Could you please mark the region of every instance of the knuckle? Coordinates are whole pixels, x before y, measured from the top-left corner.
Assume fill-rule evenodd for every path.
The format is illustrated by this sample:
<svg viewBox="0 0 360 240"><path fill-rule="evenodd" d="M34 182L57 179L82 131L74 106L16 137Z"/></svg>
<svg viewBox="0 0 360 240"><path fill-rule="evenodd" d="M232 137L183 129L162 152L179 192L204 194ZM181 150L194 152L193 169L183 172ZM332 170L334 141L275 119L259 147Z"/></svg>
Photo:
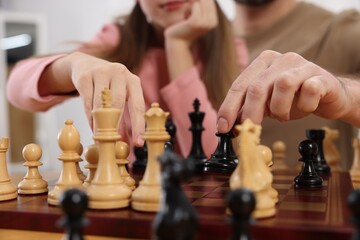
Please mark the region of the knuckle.
<svg viewBox="0 0 360 240"><path fill-rule="evenodd" d="M261 84L262 83L258 81L256 82L252 82L254 83L250 84L247 90L247 95L252 98L256 99L260 99L265 93L265 87Z"/></svg>
<svg viewBox="0 0 360 240"><path fill-rule="evenodd" d="M280 54L272 50L265 50L261 53L260 53L259 57L262 58L267 59L271 59L280 55Z"/></svg>
<svg viewBox="0 0 360 240"><path fill-rule="evenodd" d="M285 61L292 61L302 59L302 58L299 54L292 52L288 52L284 54L283 53L283 57Z"/></svg>
<svg viewBox="0 0 360 240"><path fill-rule="evenodd" d="M283 91L285 91L293 88L295 83L294 82L292 79L293 79L293 77L292 73L287 72L282 74L275 80L275 86L279 89Z"/></svg>

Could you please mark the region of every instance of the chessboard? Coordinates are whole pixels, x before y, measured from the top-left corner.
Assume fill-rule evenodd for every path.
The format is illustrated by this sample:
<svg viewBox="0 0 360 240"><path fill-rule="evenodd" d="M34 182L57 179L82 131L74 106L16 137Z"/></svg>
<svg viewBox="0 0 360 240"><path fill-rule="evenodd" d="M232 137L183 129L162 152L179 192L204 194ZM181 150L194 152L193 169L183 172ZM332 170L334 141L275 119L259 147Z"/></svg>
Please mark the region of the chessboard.
<svg viewBox="0 0 360 240"><path fill-rule="evenodd" d="M349 172L334 172L329 176L324 178L323 188L315 190L294 190L293 181L298 172L291 170L274 172L273 187L279 192L279 201L276 206L277 212L275 216L267 219L256 219L251 228L252 235L256 239L290 239L295 240L299 239L316 240L327 239L350 239L353 230L353 226L350 221L350 213L347 206L347 199L349 194L353 189ZM226 196L229 190L229 175L223 174L207 174L196 175L182 185L185 192L198 214L199 224L197 239L228 239L232 232L225 202ZM0 229L25 230L44 232L62 233L63 229L59 228L56 224L62 216L61 208L48 205L47 200L47 193L29 196L19 195L17 199L0 202ZM128 208L113 210L87 210L86 217L90 220L90 224L83 230L86 235L133 239L151 239L151 225L156 213L139 212ZM49 182L50 189L54 186L57 178ZM138 181L142 175L132 175Z"/></svg>

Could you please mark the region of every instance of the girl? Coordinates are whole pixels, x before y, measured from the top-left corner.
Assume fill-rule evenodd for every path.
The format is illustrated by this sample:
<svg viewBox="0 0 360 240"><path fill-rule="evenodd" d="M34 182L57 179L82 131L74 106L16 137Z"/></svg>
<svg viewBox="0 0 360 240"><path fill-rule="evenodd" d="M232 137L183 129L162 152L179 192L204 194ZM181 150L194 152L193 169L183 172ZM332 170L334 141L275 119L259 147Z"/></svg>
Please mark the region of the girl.
<svg viewBox="0 0 360 240"><path fill-rule="evenodd" d="M206 113L204 121L203 144L205 153L208 157L217 146L216 129L216 111L220 105L232 81L237 75L239 68L247 64L247 53L242 40L234 40L228 20L214 0L138 0L130 15L105 26L91 42L82 45L76 52L40 58L34 58L22 61L12 71L7 85L8 98L17 107L34 111L43 111L71 97L78 95L82 98L86 114L91 127L92 121L91 110L100 106L100 92L105 87L109 87L112 93L114 106L124 110L124 120L127 134L122 131L121 134L126 142L127 136L132 129L132 143L138 146L144 144L141 135L144 131L144 110L157 101L165 111L169 111L177 130L177 142L182 156L187 156L191 148L190 120L187 114L193 110L192 102L196 98L200 99L201 106L200 110Z"/></svg>

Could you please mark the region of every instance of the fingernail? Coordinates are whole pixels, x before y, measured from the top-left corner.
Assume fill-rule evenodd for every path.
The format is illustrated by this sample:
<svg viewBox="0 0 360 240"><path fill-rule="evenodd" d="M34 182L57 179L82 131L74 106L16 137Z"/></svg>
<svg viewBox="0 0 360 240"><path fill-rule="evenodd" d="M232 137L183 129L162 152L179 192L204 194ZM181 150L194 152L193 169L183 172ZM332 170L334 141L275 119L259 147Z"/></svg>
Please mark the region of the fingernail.
<svg viewBox="0 0 360 240"><path fill-rule="evenodd" d="M228 127L228 122L225 118L221 117L220 117L217 122L217 127L218 131L223 133L227 131Z"/></svg>

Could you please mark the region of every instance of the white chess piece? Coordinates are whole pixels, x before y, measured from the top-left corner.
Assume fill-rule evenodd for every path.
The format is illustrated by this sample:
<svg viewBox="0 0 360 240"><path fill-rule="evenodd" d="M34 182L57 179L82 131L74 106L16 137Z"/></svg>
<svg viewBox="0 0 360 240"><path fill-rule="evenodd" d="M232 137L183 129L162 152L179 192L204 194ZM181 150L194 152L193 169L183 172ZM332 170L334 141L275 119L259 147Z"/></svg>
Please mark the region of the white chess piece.
<svg viewBox="0 0 360 240"><path fill-rule="evenodd" d="M6 157L6 153L9 147L9 139L7 138L0 138L0 201L3 201L17 198L17 188L13 183L12 185L11 180L9 177L7 169Z"/></svg>
<svg viewBox="0 0 360 240"><path fill-rule="evenodd" d="M27 173L22 181L18 185L18 194L37 194L44 193L48 192L48 183L43 179L39 172L38 167L42 165L40 161L42 154L42 150L39 145L33 143L26 145L23 149L22 154L25 161L23 165L28 167Z"/></svg>

